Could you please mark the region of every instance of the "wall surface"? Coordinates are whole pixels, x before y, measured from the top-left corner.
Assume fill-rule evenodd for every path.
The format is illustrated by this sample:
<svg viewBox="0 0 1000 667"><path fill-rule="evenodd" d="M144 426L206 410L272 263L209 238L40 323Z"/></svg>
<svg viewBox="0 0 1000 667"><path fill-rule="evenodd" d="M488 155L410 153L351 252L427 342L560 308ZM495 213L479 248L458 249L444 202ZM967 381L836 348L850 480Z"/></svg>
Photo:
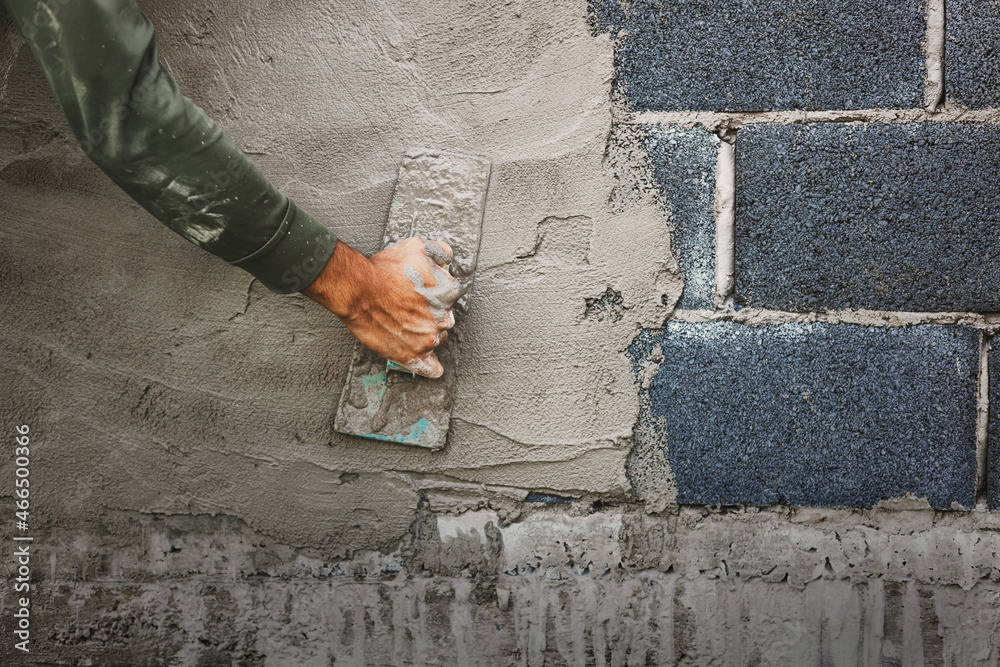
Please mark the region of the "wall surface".
<svg viewBox="0 0 1000 667"><path fill-rule="evenodd" d="M172 234L115 187L81 152L12 20L0 10L0 430L9 448L1 456L0 663L48 665L996 665L1000 659L1000 483L997 357L989 349L1000 306L998 139L997 7L981 0L832 3L819 0L672 3L665 0L301 1L140 2L157 29L161 57L188 96L207 111L280 189L362 252L378 249L403 152L419 146L483 155L494 161L475 288L461 333L462 355L448 445L439 453L340 435L331 426L354 342L334 317L301 295L281 296ZM27 530L15 528L16 427L30 426L32 503ZM15 649L17 561L30 536L31 653Z"/></svg>

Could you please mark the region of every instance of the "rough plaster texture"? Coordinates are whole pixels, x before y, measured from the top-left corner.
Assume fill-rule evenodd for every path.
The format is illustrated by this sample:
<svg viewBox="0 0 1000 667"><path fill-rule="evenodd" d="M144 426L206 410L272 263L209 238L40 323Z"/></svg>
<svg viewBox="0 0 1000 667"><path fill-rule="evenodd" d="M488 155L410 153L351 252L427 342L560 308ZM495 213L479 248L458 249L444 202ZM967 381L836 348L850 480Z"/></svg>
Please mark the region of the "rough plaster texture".
<svg viewBox="0 0 1000 667"><path fill-rule="evenodd" d="M870 0L846 2L826 0L752 0L738 3L701 0L680 3L661 0L590 0L594 32L610 34L615 39L616 95L628 109L636 111L754 111L784 109L852 109L920 106L923 95L925 57L921 47L926 25L919 0L889 3Z"/></svg>
<svg viewBox="0 0 1000 667"><path fill-rule="evenodd" d="M975 0L948 0L946 4L946 56L945 63L947 86L945 93L949 99L965 107L978 109L1000 106L1000 62L996 56L1000 51L1000 4Z"/></svg>
<svg viewBox="0 0 1000 667"><path fill-rule="evenodd" d="M802 126L754 125L740 130L737 142L736 303L777 310L802 311L849 309L921 311L1000 311L1000 250L992 240L997 225L1000 196L994 176L1000 166L999 136L994 126L955 123L869 124L828 123Z"/></svg>
<svg viewBox="0 0 1000 667"><path fill-rule="evenodd" d="M2 376L12 403L4 424L26 421L42 435L36 476L40 488L58 489L39 510L48 521L95 518L108 507L148 512L233 514L291 544L328 544L333 553L393 543L412 518L418 491L399 474L443 482L459 480L567 493L627 494L624 462L638 405L625 350L637 326L661 323L679 292L667 220L651 199L619 214L607 206L615 180L603 165L610 119L611 42L589 35L585 8L576 3L453 5L429 3L294 3L259 12L252 3L216 5L167 2L144 5L158 29L162 55L186 93L210 112L282 189L362 251L376 250L388 212L397 168L405 148L418 145L486 155L494 162L474 299L462 332L465 349L455 395L450 445L439 454L332 433L331 419L350 359L350 335L333 317L301 296L275 297L245 275L190 247L143 213L80 155L28 51L5 32L0 130L3 253ZM586 302L610 289L622 295L622 320L587 318ZM363 499L340 481L344 473L367 475ZM356 540L335 535L357 523Z"/></svg>
<svg viewBox="0 0 1000 667"><path fill-rule="evenodd" d="M703 504L871 506L885 499L913 494L936 508L974 505L976 428L976 385L979 366L979 333L968 328L923 326L904 328L866 327L817 323L756 327L724 322L696 324L670 321L662 331L644 332L630 350L639 384L648 394L648 432L637 439L636 449L663 448L677 488L677 502Z"/></svg>
<svg viewBox="0 0 1000 667"><path fill-rule="evenodd" d="M995 516L974 512L936 513L915 500L866 511L799 509L712 511L692 507L661 519L629 506L590 514L586 504L528 512L509 526L491 509L449 517L432 497L396 551L361 553L333 564L310 550L281 546L235 519L202 515L160 516L109 512L100 523L47 532L38 554L46 572L36 586L36 622L46 628L46 638L32 658L36 664L165 665L543 665L932 665L986 667L1000 658L997 551L1000 547ZM0 656L5 664L20 664L9 643L2 642ZM9 614L1 615L0 632L9 633ZM115 525L118 538L102 530Z"/></svg>

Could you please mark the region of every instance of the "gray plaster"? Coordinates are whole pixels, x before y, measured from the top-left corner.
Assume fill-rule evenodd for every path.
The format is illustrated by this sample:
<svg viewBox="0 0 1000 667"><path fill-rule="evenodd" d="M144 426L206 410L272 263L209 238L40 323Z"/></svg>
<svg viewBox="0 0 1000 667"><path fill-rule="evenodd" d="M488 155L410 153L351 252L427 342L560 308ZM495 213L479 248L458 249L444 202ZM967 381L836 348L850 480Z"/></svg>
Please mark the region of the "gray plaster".
<svg viewBox="0 0 1000 667"><path fill-rule="evenodd" d="M280 188L354 247L371 253L380 247L401 155L411 146L424 146L492 157L495 166L477 273L477 305L464 325L462 369L454 389L452 444L438 454L335 434L331 419L350 364L353 339L333 316L302 296L274 296L249 277L184 242L143 212L83 157L31 57L5 25L0 106L0 328L5 427L24 419L44 435L37 475L40 488L56 489L39 510L39 520L71 523L111 507L144 512L233 514L291 544L321 543L334 552L391 544L410 521L419 496L414 479L484 483L569 494L604 493L623 499L630 489L623 468L638 404L623 354L637 326L661 323L679 292L667 220L652 200L617 214L606 206L615 181L603 164L610 117L611 45L590 35L584 12L573 2L509 5L490 3L470 12L437 5L290 3L262 13L248 3L213 5L165 2L143 5L158 29L160 51L185 93L207 110ZM610 288L621 293L628 317L618 321L585 319L586 302ZM364 501L336 482L343 472L371 476ZM544 115L526 99L544 100Z"/></svg>

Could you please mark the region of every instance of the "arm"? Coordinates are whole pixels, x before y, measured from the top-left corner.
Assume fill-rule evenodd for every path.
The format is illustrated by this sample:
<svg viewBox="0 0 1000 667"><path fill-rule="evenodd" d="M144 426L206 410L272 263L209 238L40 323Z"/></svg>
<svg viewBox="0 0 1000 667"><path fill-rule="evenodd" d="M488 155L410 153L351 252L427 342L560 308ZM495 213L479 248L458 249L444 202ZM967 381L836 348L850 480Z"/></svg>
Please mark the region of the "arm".
<svg viewBox="0 0 1000 667"><path fill-rule="evenodd" d="M446 270L448 255L435 251L437 265L429 259L422 240L414 239L367 258L337 240L335 235L281 194L203 111L181 94L172 76L158 62L153 27L133 0L3 0L21 30L50 84L83 150L109 177L154 216L189 241L251 273L272 291L283 293L300 291L336 313L361 342L375 351L421 374L437 377L443 371L432 350L445 340L454 320L448 310L458 295Z"/></svg>
<svg viewBox="0 0 1000 667"><path fill-rule="evenodd" d="M160 221L191 242L254 275L271 290L284 293L302 290L320 274L334 250L337 236L302 211L274 187L206 114L180 93L172 75L159 65L153 27L132 0L4 0L47 78L83 150L110 178Z"/></svg>

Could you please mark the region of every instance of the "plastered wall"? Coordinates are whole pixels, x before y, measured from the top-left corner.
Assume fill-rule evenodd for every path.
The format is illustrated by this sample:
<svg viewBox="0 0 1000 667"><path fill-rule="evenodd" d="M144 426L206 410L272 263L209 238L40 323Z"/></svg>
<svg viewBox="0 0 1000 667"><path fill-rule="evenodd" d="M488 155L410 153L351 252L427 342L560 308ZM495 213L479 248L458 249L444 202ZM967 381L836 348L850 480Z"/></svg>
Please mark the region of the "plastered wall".
<svg viewBox="0 0 1000 667"><path fill-rule="evenodd" d="M31 425L31 530L4 527L4 555L18 535L32 535L32 653L13 648L15 560L1 560L0 654L5 664L181 665L480 664L543 665L989 665L998 662L996 532L989 482L987 349L997 288L983 282L962 241L990 265L991 160L994 70L944 55L987 49L997 38L978 17L992 4L949 2L948 34L941 2L879 10L875 3L757 3L743 9L647 2L386 2L141 3L157 28L161 56L187 95L204 108L281 189L357 249L378 249L402 152L415 145L486 155L494 164L448 446L438 453L350 438L331 429L353 342L334 317L302 296L279 296L170 233L113 186L79 151L42 77L5 14L0 22L0 429ZM863 302L829 305L799 290L791 254L807 224L870 202L897 162L863 161L845 137L870 147L895 132L900 159L931 184L939 172L959 174L931 223L959 209L974 232L924 252L933 270L884 289L864 272L887 269L856 241L851 285L824 293L859 295ZM0 456L0 509L13 519L15 465ZM914 283L935 302L864 302L866 288L885 300ZM831 178L806 179L818 151ZM899 223L901 203L877 219ZM777 303L757 287L785 289ZM852 158L870 170L852 180ZM903 225L919 241L926 224ZM924 126L946 135L927 143Z"/></svg>

